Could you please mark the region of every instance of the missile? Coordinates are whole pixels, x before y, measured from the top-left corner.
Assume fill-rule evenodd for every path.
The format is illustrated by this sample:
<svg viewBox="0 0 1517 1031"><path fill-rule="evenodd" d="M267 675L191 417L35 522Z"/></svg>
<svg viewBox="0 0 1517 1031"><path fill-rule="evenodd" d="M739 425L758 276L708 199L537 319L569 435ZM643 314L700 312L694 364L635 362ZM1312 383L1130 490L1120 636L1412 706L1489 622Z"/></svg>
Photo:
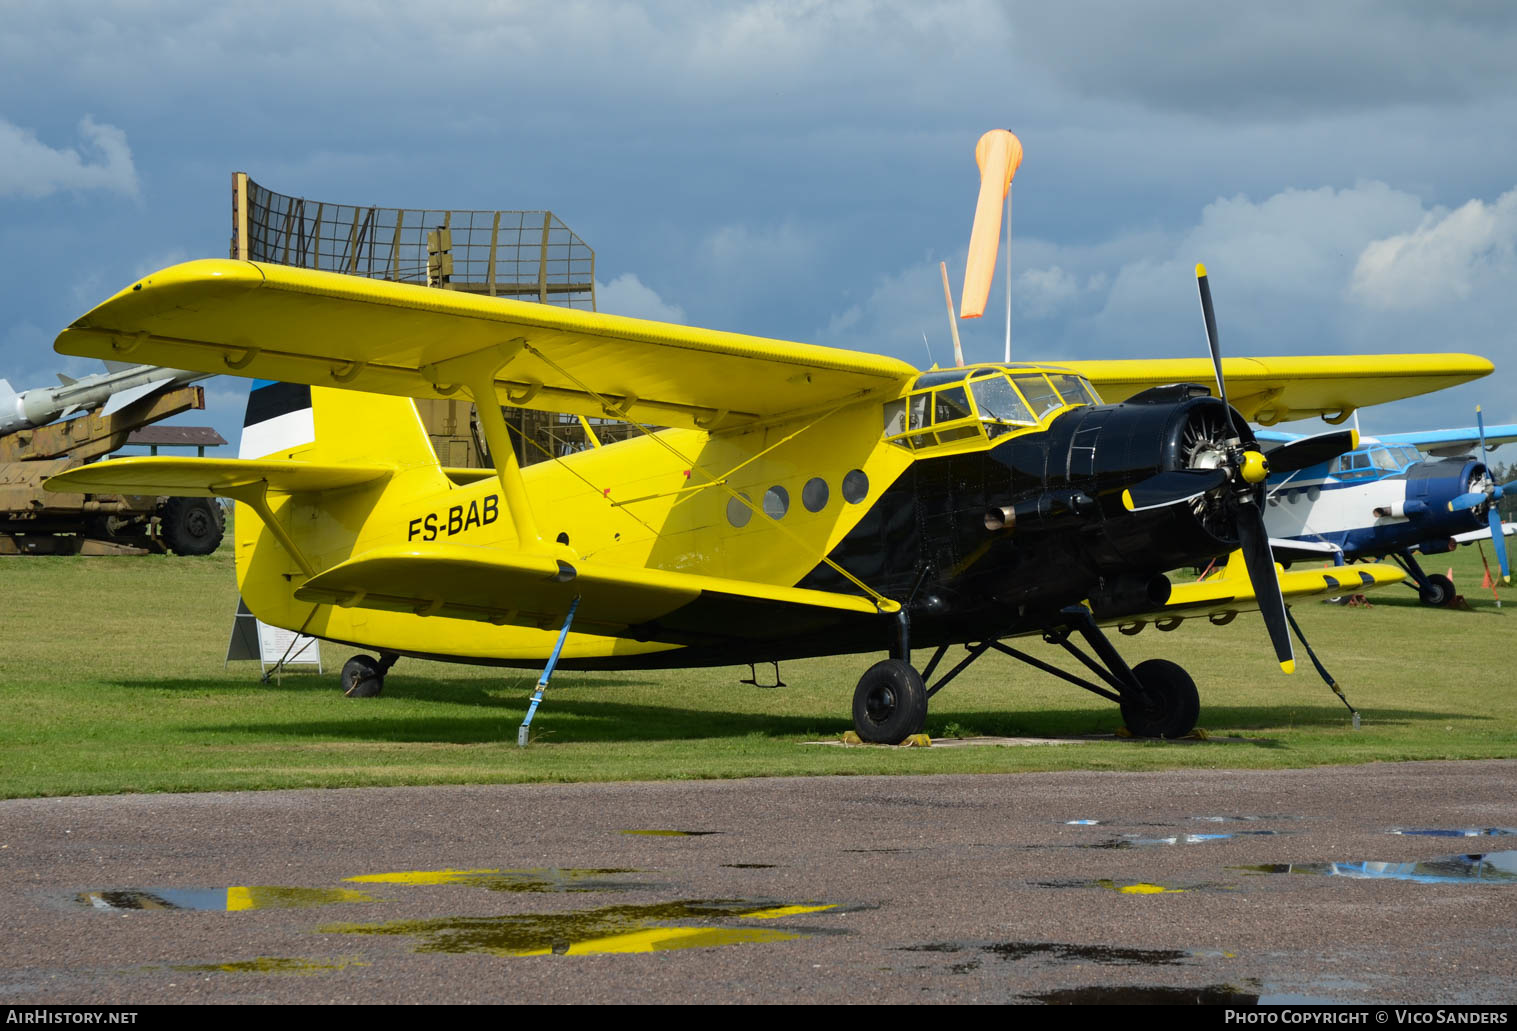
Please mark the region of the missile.
<svg viewBox="0 0 1517 1031"><path fill-rule="evenodd" d="M108 415L163 388L182 385L207 378L209 374L144 365L127 365L123 363L107 363L109 371L76 379L59 373L60 386L29 389L17 394L6 380L0 378L0 434L42 426L61 418L67 418L78 412L104 406L101 414Z"/></svg>

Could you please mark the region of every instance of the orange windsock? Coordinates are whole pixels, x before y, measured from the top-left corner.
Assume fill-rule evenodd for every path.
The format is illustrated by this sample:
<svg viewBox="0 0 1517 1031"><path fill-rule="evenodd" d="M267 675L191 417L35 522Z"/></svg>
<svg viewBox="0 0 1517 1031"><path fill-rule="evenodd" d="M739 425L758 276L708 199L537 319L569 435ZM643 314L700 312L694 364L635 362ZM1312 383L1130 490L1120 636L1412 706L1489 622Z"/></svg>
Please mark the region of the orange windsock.
<svg viewBox="0 0 1517 1031"><path fill-rule="evenodd" d="M977 318L983 315L995 270L1004 200L1023 157L1023 148L1018 138L1007 130L997 129L985 133L978 141L975 152L982 179L969 247L960 313L961 318Z"/></svg>

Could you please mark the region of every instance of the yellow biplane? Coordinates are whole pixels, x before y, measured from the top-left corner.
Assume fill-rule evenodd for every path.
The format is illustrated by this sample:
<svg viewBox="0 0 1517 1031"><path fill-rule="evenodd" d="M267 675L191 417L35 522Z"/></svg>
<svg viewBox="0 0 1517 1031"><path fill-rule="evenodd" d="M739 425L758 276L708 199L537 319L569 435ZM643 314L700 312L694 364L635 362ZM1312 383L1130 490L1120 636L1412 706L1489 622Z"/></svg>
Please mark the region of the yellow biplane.
<svg viewBox="0 0 1517 1031"><path fill-rule="evenodd" d="M205 260L174 266L142 279L77 320L57 338L58 352L255 378L239 459L124 458L68 472L48 483L54 491L219 496L239 501L234 554L242 597L263 622L379 652L349 662L343 681L355 694L375 693L400 655L504 666L618 669L730 665L830 654L889 653L863 673L853 698L854 725L865 740L895 742L923 728L929 696L987 650L1008 654L1116 701L1134 734L1176 736L1192 729L1200 707L1194 682L1177 664L1156 659L1128 668L1101 629L1205 616L1217 624L1262 605L1282 666L1293 663L1281 597L1361 591L1402 575L1382 566L1276 573L1258 515L1265 464L1244 419L1266 423L1318 414L1339 423L1355 409L1457 384L1492 372L1484 358L1455 354L1226 359L1192 359L981 365L923 372L889 357L246 261ZM647 431L628 440L519 469L501 405L628 420ZM441 467L410 399L451 397L476 401L494 472ZM1276 469L1310 464L1353 447L1348 431L1300 441L1270 455ZM1004 642L1037 634L1082 658L1093 679L1071 676ZM1216 576L1173 586L1164 572L1215 560L1241 548ZM967 644L968 655L929 689L927 682L952 644ZM1220 369L1237 413L1200 383L1215 382ZM911 648L937 649L924 675L911 666Z"/></svg>

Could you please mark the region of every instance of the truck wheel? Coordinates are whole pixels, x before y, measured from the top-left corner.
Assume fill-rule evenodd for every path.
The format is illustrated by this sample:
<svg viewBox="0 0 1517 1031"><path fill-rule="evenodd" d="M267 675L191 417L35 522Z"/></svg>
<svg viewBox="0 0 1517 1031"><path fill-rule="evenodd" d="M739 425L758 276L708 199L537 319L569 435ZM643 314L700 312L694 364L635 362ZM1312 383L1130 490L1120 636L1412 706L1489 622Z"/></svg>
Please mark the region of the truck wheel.
<svg viewBox="0 0 1517 1031"><path fill-rule="evenodd" d="M190 556L211 554L218 548L224 536L225 516L220 504L213 499L199 498L169 498L161 510L162 538L170 550L179 555Z"/></svg>

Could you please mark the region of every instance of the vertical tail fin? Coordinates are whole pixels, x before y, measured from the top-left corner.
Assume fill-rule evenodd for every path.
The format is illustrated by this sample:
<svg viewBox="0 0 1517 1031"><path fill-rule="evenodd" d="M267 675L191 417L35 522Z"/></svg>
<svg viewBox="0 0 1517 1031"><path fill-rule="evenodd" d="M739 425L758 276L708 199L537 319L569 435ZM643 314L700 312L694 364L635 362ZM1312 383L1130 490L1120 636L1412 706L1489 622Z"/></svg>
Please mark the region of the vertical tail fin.
<svg viewBox="0 0 1517 1031"><path fill-rule="evenodd" d="M340 389L255 380L249 395L238 458L251 459L277 456L326 462L389 463L405 468L438 463L412 399Z"/></svg>
<svg viewBox="0 0 1517 1031"><path fill-rule="evenodd" d="M309 447L315 440L314 422L312 410L312 390L309 386L254 379L249 393L238 455L239 459L254 459L283 455Z"/></svg>

